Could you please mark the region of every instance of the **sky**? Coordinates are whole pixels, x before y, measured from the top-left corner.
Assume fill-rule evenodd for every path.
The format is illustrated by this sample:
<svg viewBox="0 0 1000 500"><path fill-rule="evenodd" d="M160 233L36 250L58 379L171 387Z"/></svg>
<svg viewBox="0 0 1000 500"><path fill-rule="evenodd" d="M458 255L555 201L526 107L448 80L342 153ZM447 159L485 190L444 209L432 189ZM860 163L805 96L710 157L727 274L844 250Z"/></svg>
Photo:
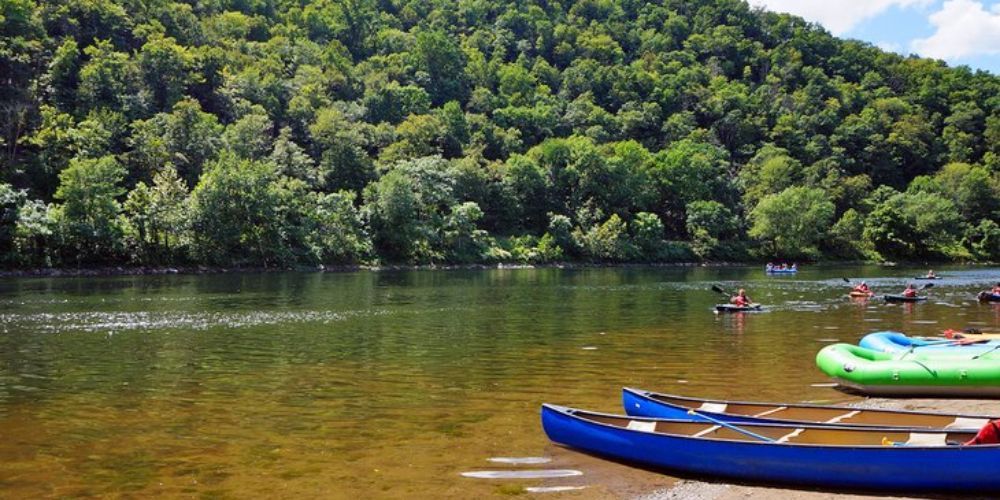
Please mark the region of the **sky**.
<svg viewBox="0 0 1000 500"><path fill-rule="evenodd" d="M748 0L752 6L759 6L773 11L790 13L821 25L835 36L866 41L886 50L905 55L916 54L922 57L944 60L951 66L963 65L1000 75L1000 0Z"/></svg>

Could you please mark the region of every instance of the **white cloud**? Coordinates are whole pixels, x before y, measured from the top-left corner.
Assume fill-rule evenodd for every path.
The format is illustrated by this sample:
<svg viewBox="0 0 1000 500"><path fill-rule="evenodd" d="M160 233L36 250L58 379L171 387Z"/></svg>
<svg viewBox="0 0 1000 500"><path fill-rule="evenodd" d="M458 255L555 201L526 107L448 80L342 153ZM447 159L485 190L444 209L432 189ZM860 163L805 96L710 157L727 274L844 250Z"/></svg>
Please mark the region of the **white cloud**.
<svg viewBox="0 0 1000 500"><path fill-rule="evenodd" d="M902 53L902 47L899 43L886 41L876 42L876 46L884 51L889 52Z"/></svg>
<svg viewBox="0 0 1000 500"><path fill-rule="evenodd" d="M916 39L911 42L911 49L922 56L950 60L977 55L1000 54L1000 4L995 5L988 11L981 2L970 0L947 0L940 10L930 15L929 21L935 28L935 32L928 38Z"/></svg>
<svg viewBox="0 0 1000 500"><path fill-rule="evenodd" d="M841 35L849 31L862 21L875 17L893 7L906 8L916 6L926 6L932 4L934 0L754 0L748 0L752 6L759 6L773 11L790 13L804 18L809 21L818 23L835 35Z"/></svg>

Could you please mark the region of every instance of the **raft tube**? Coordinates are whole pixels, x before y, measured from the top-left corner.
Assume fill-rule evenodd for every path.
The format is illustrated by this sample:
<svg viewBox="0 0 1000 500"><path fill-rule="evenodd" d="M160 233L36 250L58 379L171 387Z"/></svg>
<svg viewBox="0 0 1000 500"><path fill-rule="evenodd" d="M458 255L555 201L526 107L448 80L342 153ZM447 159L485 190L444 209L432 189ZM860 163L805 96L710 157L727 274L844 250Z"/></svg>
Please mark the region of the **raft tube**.
<svg viewBox="0 0 1000 500"><path fill-rule="evenodd" d="M953 356L969 358L995 348L1000 350L1000 341L995 340L972 343L960 343L961 339L942 339L911 337L899 332L889 331L882 331L869 334L862 338L859 342L860 347L886 353L911 353L919 355L938 356Z"/></svg>
<svg viewBox="0 0 1000 500"><path fill-rule="evenodd" d="M883 353L848 344L833 344L822 349L817 354L816 361L818 368L844 387L859 393L872 396L897 396L1000 397L1000 353L993 351L975 358L971 356L958 358Z"/></svg>

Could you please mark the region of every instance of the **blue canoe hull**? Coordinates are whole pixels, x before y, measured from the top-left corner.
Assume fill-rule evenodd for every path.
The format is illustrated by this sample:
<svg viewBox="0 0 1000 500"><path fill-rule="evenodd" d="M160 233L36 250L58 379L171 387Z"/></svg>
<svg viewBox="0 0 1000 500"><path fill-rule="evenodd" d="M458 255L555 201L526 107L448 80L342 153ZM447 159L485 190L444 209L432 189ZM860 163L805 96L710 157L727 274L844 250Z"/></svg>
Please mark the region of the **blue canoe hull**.
<svg viewBox="0 0 1000 500"><path fill-rule="evenodd" d="M572 415L573 409L544 405L541 414L543 429L551 440L560 444L613 459L630 462L680 475L705 476L761 483L776 483L842 489L924 492L1000 492L1000 446L907 447L811 445L699 438L634 430L591 421ZM947 464L962 464L954 468ZM796 426L788 426L790 432Z"/></svg>
<svg viewBox="0 0 1000 500"><path fill-rule="evenodd" d="M793 274L797 273L797 269L795 270L776 270L764 271L768 274Z"/></svg>
<svg viewBox="0 0 1000 500"><path fill-rule="evenodd" d="M899 332L884 331L868 334L859 341L859 346L879 352L894 353L912 352L918 354L932 355L936 354L959 355L967 354L972 356L989 351L995 350L1000 341L996 340L967 344L950 343L945 339L927 340L908 336Z"/></svg>

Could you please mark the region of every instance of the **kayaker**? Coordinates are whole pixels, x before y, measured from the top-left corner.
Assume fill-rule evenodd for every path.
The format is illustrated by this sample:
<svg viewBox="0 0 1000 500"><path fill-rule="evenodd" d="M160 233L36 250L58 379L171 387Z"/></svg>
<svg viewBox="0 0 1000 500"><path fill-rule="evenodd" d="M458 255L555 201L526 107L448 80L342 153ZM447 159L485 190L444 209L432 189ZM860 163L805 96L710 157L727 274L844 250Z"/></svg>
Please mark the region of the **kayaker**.
<svg viewBox="0 0 1000 500"><path fill-rule="evenodd" d="M731 303L737 306L742 307L746 307L751 305L752 301L746 294L745 289L740 289L737 294L731 298Z"/></svg>
<svg viewBox="0 0 1000 500"><path fill-rule="evenodd" d="M997 283L992 289L991 293L994 295L1000 295L1000 283Z"/></svg>
<svg viewBox="0 0 1000 500"><path fill-rule="evenodd" d="M901 294L905 297L916 297L917 295L917 291L913 284L912 283L907 286L907 288Z"/></svg>
<svg viewBox="0 0 1000 500"><path fill-rule="evenodd" d="M926 277L929 278L936 278L936 275L934 271L933 270L929 270L927 273Z"/></svg>
<svg viewBox="0 0 1000 500"><path fill-rule="evenodd" d="M854 287L853 291L866 294L871 294L871 291L869 287L866 283L867 282L862 281L860 284L855 287Z"/></svg>

